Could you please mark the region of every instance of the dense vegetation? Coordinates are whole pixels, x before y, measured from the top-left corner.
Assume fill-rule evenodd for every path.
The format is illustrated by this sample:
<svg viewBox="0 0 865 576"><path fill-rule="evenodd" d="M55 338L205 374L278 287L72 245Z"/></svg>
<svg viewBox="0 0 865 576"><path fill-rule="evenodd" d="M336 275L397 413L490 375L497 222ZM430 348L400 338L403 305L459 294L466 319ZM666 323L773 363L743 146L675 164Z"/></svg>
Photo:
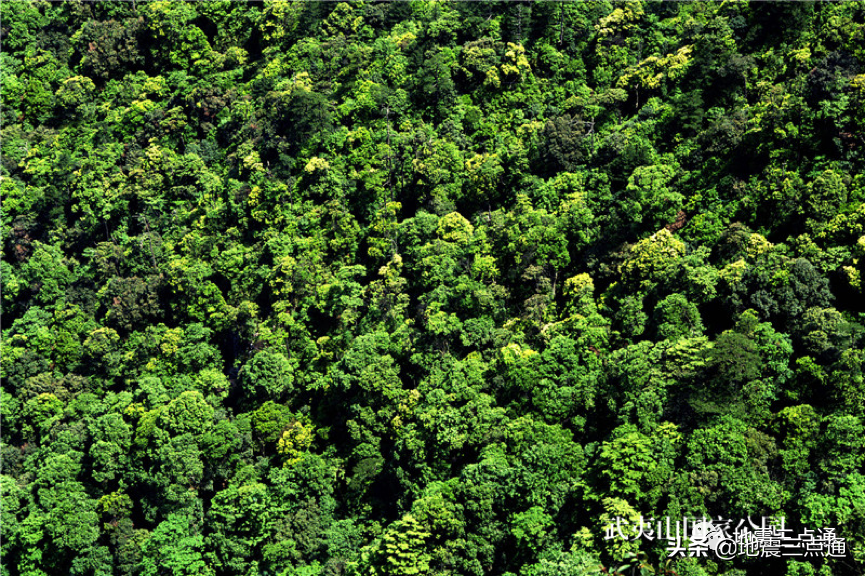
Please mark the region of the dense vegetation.
<svg viewBox="0 0 865 576"><path fill-rule="evenodd" d="M2 388L2 575L194 576L455 575L568 576L599 573L638 559L659 573L798 576L862 574L865 563L865 293L865 4L845 3L645 2L27 2L2 2L3 383ZM665 542L604 540L610 518L639 516L783 517L792 529L835 527L850 549L845 558L665 559Z"/></svg>

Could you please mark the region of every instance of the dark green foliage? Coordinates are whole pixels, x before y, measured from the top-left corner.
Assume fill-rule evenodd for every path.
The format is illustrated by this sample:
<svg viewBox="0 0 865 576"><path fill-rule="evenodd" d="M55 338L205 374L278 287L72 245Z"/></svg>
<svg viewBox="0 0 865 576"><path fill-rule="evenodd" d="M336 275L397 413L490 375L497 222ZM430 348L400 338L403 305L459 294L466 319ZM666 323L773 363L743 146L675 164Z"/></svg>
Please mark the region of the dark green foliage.
<svg viewBox="0 0 865 576"><path fill-rule="evenodd" d="M118 20L111 19L107 21L89 20L72 37L77 53L80 57L79 67L86 77L104 80L112 77L121 77L125 71L140 69L145 60L142 46L146 32L143 17Z"/></svg>
<svg viewBox="0 0 865 576"><path fill-rule="evenodd" d="M547 121L541 134L541 139L543 150L541 161L545 163L545 167L548 174L554 174L560 171L575 172L585 156L583 142L587 132L583 119L565 114L561 116Z"/></svg>
<svg viewBox="0 0 865 576"><path fill-rule="evenodd" d="M2 260L2 564L0 576L270 576L672 574L700 576L860 575L865 567L865 291L865 9L861 2L351 2L214 0L101 2L0 1ZM851 550L846 558L667 559L662 543L605 540L607 521L638 516L784 516L789 527L836 528Z"/></svg>
<svg viewBox="0 0 865 576"><path fill-rule="evenodd" d="M293 373L293 367L283 355L278 353L259 352L245 365L241 373L247 393L252 398L258 397L265 398L279 398L283 397L292 390L294 378Z"/></svg>

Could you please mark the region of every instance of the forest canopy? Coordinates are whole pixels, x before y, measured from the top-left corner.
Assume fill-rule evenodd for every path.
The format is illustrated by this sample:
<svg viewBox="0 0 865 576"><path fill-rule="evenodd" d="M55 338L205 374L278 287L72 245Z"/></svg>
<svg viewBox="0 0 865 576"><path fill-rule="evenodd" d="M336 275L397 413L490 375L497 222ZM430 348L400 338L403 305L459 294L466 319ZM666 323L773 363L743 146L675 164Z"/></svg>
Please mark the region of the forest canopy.
<svg viewBox="0 0 865 576"><path fill-rule="evenodd" d="M865 572L865 2L845 2L239 1L20 1L0 2L2 257L2 576L493 576L564 576L637 573L688 576L845 576ZM792 532L832 529L847 549L840 555L667 557L666 540L605 538L610 522L641 517L781 518Z"/></svg>

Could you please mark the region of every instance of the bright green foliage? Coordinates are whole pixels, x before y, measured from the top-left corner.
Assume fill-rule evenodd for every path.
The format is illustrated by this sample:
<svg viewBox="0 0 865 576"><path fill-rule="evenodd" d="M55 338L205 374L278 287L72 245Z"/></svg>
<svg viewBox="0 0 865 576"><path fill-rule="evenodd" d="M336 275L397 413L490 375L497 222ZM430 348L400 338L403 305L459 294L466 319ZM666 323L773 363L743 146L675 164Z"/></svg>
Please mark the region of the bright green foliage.
<svg viewBox="0 0 865 576"><path fill-rule="evenodd" d="M621 274L625 281L637 284L640 288L645 289L672 276L680 264L686 250L685 244L666 229L662 230L639 242L632 247L628 256L621 266Z"/></svg>
<svg viewBox="0 0 865 576"><path fill-rule="evenodd" d="M149 536L143 547L145 555L140 567L142 575L151 576L164 573L173 576L209 576L215 573L202 556L201 549L203 544L202 537L196 534L193 516L176 512L167 516L153 531Z"/></svg>
<svg viewBox="0 0 865 576"><path fill-rule="evenodd" d="M737 514L771 514L782 509L790 495L777 483L769 478L768 464L777 451L772 440L764 437L756 430L747 428L743 422L725 416L717 425L696 431L689 442L687 460L694 470L691 474L692 484L705 496L710 512L722 507L732 506Z"/></svg>
<svg viewBox="0 0 865 576"><path fill-rule="evenodd" d="M292 390L294 378L292 366L283 354L262 352L254 356L244 368L242 375L251 396L258 395L265 397L281 397Z"/></svg>
<svg viewBox="0 0 865 576"><path fill-rule="evenodd" d="M188 391L182 393L179 397L169 402L161 416L161 422L169 432L180 434L188 432L195 434L203 434L212 424L214 411L212 407L207 404L200 392L194 391Z"/></svg>
<svg viewBox="0 0 865 576"><path fill-rule="evenodd" d="M0 167L3 329L0 356L2 576L238 576L666 574L711 576L855 574L865 570L865 291L865 6L860 2L580 2L135 0L107 2L0 1ZM792 529L835 527L852 552L846 557L666 558L665 541L604 539L609 520L656 517L781 515Z"/></svg>
<svg viewBox="0 0 865 576"><path fill-rule="evenodd" d="M423 531L414 517L406 514L402 519L395 522L386 530L379 540L373 543L368 555L369 568L363 566L358 570L358 574L364 574L410 576L424 574L429 570L430 555L426 552L424 544L430 533Z"/></svg>
<svg viewBox="0 0 865 576"><path fill-rule="evenodd" d="M681 294L675 293L667 297L659 303L655 310L658 326L658 337L674 340L684 337L694 337L702 335L704 327L698 308Z"/></svg>
<svg viewBox="0 0 865 576"><path fill-rule="evenodd" d="M653 509L661 495L667 491L674 474L674 464L681 440L681 436L672 423L662 423L653 433L652 437L639 433L631 424L616 429L613 433L613 439L601 446L597 464L598 472L604 479L605 493L638 505L640 509Z"/></svg>
<svg viewBox="0 0 865 576"><path fill-rule="evenodd" d="M301 460L304 452L310 447L314 438L314 429L310 424L299 421L294 421L288 428L282 432L277 445L277 451L281 454L287 457L285 465L295 464Z"/></svg>

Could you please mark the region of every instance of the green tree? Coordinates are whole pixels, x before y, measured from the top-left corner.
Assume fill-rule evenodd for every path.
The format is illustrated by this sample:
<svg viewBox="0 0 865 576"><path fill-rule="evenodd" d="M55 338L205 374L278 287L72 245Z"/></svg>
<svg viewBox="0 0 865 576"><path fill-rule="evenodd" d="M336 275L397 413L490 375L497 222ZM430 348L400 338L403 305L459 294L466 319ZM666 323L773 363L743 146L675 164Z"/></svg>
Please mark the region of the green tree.
<svg viewBox="0 0 865 576"><path fill-rule="evenodd" d="M145 555L140 565L141 573L146 576L154 576L161 573L167 573L173 576L199 575L210 576L216 573L206 561L202 553L203 538L194 517L188 512L179 512L167 515L152 532L144 544L143 548Z"/></svg>

